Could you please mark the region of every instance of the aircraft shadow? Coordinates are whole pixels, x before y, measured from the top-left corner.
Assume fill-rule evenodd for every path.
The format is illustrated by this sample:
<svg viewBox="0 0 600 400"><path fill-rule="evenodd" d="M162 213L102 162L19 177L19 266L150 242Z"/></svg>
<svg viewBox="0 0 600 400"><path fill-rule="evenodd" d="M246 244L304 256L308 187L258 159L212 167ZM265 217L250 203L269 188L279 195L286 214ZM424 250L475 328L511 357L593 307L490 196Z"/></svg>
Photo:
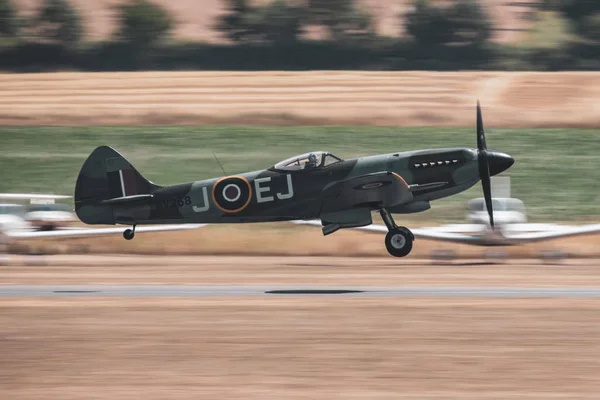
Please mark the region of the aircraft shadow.
<svg viewBox="0 0 600 400"><path fill-rule="evenodd" d="M297 294L313 294L317 295L332 294L346 294L361 293L365 293L365 291L359 290L347 290L343 289L339 290L315 289L292 289L290 290L273 290L264 292L267 294L288 294L292 295Z"/></svg>
<svg viewBox="0 0 600 400"><path fill-rule="evenodd" d="M52 293L59 294L79 294L96 293L100 293L100 291L90 290L57 290L52 292Z"/></svg>

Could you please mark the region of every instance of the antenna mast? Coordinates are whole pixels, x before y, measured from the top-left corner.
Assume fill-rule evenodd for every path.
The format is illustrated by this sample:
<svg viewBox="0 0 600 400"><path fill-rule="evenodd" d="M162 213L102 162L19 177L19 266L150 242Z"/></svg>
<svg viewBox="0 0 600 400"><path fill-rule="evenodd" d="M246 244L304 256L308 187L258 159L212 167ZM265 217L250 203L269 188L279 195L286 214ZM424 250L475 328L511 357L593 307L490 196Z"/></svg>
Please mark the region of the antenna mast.
<svg viewBox="0 0 600 400"><path fill-rule="evenodd" d="M222 170L224 175L226 176L228 175L224 169L222 165L218 159L215 153L213 151L212 153L215 159L219 165L221 169Z"/></svg>

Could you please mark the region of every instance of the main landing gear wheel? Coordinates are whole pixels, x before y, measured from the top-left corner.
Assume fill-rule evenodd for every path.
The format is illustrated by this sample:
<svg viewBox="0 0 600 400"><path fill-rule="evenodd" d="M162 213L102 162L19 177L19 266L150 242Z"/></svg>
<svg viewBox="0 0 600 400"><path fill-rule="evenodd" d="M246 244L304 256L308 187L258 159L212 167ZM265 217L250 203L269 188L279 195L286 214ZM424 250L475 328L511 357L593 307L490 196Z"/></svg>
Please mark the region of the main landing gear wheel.
<svg viewBox="0 0 600 400"><path fill-rule="evenodd" d="M390 255L397 257L402 257L406 256L411 252L414 240L414 236L408 228L402 227L398 227L395 223L390 213L385 209L381 209L380 214L389 231L386 236L385 241L386 247Z"/></svg>
<svg viewBox="0 0 600 400"><path fill-rule="evenodd" d="M390 255L397 257L402 257L406 256L411 252L413 244L413 239L409 233L408 229L397 228L387 233L385 240L386 247Z"/></svg>
<svg viewBox="0 0 600 400"><path fill-rule="evenodd" d="M135 226L134 224L133 229L126 229L123 233L123 237L127 240L131 240L134 238L135 234Z"/></svg>

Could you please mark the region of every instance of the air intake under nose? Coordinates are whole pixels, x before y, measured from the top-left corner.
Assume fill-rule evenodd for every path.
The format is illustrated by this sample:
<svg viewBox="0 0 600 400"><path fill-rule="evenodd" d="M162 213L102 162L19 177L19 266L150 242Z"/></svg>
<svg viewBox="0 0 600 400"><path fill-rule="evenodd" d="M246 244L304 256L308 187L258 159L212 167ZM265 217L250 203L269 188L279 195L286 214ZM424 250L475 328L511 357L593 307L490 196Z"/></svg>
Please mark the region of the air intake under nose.
<svg viewBox="0 0 600 400"><path fill-rule="evenodd" d="M488 159L490 174L492 176L497 175L510 168L514 164L515 160L509 155L505 153L500 152L488 151Z"/></svg>

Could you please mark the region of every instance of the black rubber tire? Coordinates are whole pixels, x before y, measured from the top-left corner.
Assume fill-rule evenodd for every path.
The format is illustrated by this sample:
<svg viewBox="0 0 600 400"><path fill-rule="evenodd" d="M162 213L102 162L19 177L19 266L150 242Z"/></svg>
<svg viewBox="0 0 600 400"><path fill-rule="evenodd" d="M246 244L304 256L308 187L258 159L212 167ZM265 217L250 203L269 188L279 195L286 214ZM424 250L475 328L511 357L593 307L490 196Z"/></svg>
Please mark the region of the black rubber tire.
<svg viewBox="0 0 600 400"><path fill-rule="evenodd" d="M395 229L388 232L386 236L385 241L386 247L390 255L397 257L402 257L406 256L411 252L413 244L413 238L410 232L406 229ZM402 247L399 247L399 239L397 235L401 235L401 242L403 243Z"/></svg>
<svg viewBox="0 0 600 400"><path fill-rule="evenodd" d="M123 237L127 240L131 240L133 239L135 235L133 230L131 229L126 229L123 233Z"/></svg>

